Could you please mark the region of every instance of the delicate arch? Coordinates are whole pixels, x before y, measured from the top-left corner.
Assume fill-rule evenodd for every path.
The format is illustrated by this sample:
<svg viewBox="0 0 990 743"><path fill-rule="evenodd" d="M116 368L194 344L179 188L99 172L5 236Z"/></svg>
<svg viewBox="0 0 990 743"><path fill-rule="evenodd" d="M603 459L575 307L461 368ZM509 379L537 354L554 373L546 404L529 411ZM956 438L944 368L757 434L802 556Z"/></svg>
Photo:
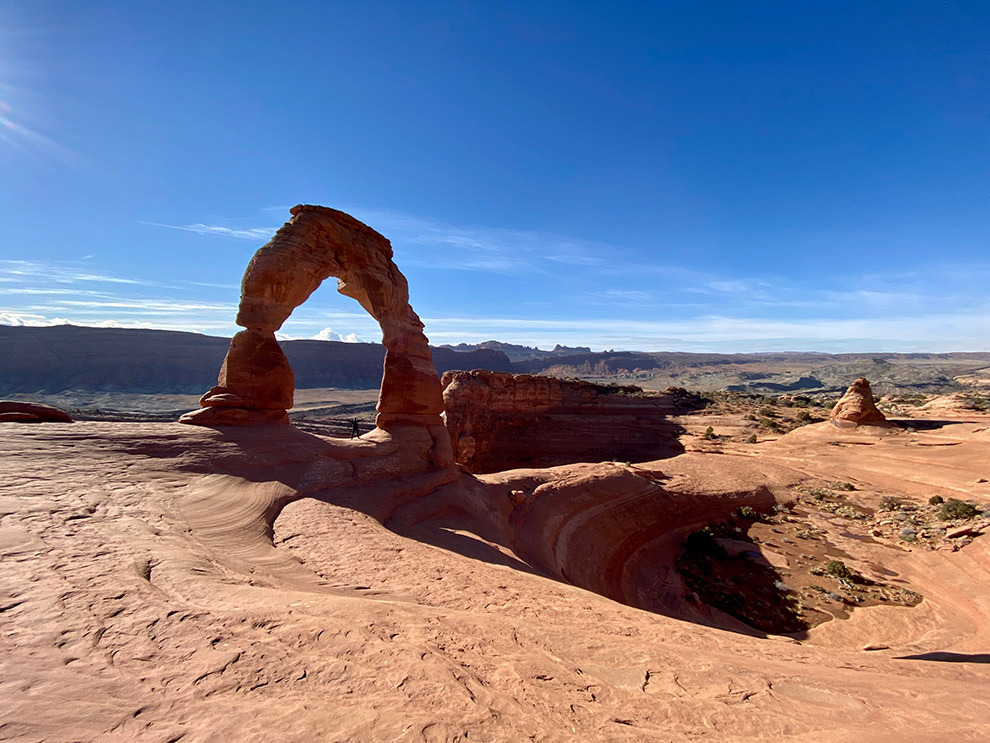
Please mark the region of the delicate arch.
<svg viewBox="0 0 990 743"><path fill-rule="evenodd" d="M302 304L328 277L338 278L338 291L357 300L381 326L386 354L378 405L377 427L387 429L393 425L442 425L443 393L422 323L409 304L407 281L392 260L392 247L386 238L346 213L322 206L298 205L289 210L293 217L253 256L243 276L237 324L247 329L234 336L218 377L218 384L201 398L202 409L182 416L181 422L203 425L245 425L289 422L285 411L293 405L294 375L274 335L295 308Z"/></svg>

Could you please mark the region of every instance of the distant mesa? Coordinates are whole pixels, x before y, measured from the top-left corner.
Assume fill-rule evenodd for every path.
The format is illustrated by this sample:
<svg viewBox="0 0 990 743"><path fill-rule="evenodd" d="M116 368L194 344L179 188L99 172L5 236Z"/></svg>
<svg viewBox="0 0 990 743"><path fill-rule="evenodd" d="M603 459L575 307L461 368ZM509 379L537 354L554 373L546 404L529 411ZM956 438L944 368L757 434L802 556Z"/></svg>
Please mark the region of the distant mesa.
<svg viewBox="0 0 990 743"><path fill-rule="evenodd" d="M866 378L860 377L853 382L831 411L830 420L833 425L840 428L848 428L863 425L886 426L891 425L880 410L876 407L870 385Z"/></svg>
<svg viewBox="0 0 990 743"><path fill-rule="evenodd" d="M492 350L502 352L513 362L559 357L591 353L591 347L569 347L558 344L550 351L545 351L537 347L530 347L491 340L476 344L461 343L456 345L445 344L440 347L461 353L467 353L482 350Z"/></svg>
<svg viewBox="0 0 990 743"><path fill-rule="evenodd" d="M74 422L71 416L66 412L58 408L43 404L12 401L0 401L0 422L62 422L69 423Z"/></svg>
<svg viewBox="0 0 990 743"><path fill-rule="evenodd" d="M702 405L700 399L679 388L669 388L665 393L647 393L635 386L600 385L578 380L562 380L549 377L476 370L448 372L442 378L447 427L456 461L472 473L488 473L524 467L542 467L590 461L646 461L668 457L683 450L676 440L681 430L667 418Z"/></svg>

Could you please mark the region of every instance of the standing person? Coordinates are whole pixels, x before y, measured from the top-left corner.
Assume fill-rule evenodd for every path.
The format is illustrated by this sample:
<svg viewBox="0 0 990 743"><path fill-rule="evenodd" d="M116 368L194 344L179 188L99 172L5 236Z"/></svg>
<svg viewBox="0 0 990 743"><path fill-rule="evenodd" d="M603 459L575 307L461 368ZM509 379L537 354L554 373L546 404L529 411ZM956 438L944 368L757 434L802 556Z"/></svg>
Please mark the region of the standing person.
<svg viewBox="0 0 990 743"><path fill-rule="evenodd" d="M359 428L359 422L356 418L351 420L352 426L352 430L351 437L352 439L360 437Z"/></svg>

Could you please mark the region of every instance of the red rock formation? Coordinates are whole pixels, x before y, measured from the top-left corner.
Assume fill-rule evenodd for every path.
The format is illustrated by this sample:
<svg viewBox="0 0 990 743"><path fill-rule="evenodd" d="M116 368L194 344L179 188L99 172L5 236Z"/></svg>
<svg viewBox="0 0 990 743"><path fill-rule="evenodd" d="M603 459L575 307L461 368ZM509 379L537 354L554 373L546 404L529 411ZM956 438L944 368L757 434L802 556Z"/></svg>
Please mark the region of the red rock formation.
<svg viewBox="0 0 990 743"><path fill-rule="evenodd" d="M0 422L73 422L72 417L66 412L54 407L43 404L11 401L0 401Z"/></svg>
<svg viewBox="0 0 990 743"><path fill-rule="evenodd" d="M668 456L681 449L676 445L677 428L667 420L668 416L697 405L697 400L674 388L663 394L643 393L638 387L607 387L581 381L477 370L469 372L446 372L443 377L447 424L456 460L471 472L493 472L512 468L607 460L642 461Z"/></svg>
<svg viewBox="0 0 990 743"><path fill-rule="evenodd" d="M386 352L376 425L384 430L394 426L421 425L429 427L439 447L435 453L439 461L449 460L441 417L443 406L442 391L421 321L409 304L407 281L392 260L392 247L386 238L345 213L324 207L299 205L290 210L293 217L252 258L243 277L237 323L247 329L233 338L216 386L200 401L205 409L181 416L180 422L211 425L287 422L284 411L292 406L293 375L274 335L293 311L328 277L338 278L338 291L357 300L381 325Z"/></svg>
<svg viewBox="0 0 990 743"><path fill-rule="evenodd" d="M868 380L862 377L854 381L836 404L830 414L830 419L833 424L839 427L849 427L861 425L890 425L883 414L877 409Z"/></svg>

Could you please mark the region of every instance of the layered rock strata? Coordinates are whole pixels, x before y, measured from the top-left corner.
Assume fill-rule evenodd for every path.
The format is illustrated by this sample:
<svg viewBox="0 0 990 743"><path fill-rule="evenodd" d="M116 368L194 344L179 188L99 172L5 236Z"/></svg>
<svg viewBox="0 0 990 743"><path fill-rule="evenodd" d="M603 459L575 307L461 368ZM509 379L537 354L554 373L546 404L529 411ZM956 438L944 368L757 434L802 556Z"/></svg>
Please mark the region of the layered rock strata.
<svg viewBox="0 0 990 743"><path fill-rule="evenodd" d="M698 400L682 390L673 387L664 393L645 393L637 387L607 387L583 381L475 370L468 372L446 372L442 380L448 430L456 461L471 472L482 473L517 468L609 460L646 461L672 455L681 450L675 441L680 429L668 420L668 416L698 406Z"/></svg>
<svg viewBox="0 0 990 743"><path fill-rule="evenodd" d="M836 404L830 414L830 420L833 425L842 428L848 428L863 425L886 426L890 425L882 412L876 407L870 385L866 378L861 377L855 380Z"/></svg>
<svg viewBox="0 0 990 743"><path fill-rule="evenodd" d="M243 277L237 324L247 329L233 338L216 385L201 400L202 409L182 416L180 422L204 425L246 425L289 422L286 411L292 407L294 386L293 373L274 335L295 308L304 302L327 278L337 277L337 291L358 301L380 324L386 353L378 407L377 426L382 429L408 425L427 426L435 436L438 462L450 459L441 417L443 401L440 383L421 321L409 304L407 281L393 261L390 242L371 228L343 212L320 206L301 205L291 208L292 217L252 258Z"/></svg>

